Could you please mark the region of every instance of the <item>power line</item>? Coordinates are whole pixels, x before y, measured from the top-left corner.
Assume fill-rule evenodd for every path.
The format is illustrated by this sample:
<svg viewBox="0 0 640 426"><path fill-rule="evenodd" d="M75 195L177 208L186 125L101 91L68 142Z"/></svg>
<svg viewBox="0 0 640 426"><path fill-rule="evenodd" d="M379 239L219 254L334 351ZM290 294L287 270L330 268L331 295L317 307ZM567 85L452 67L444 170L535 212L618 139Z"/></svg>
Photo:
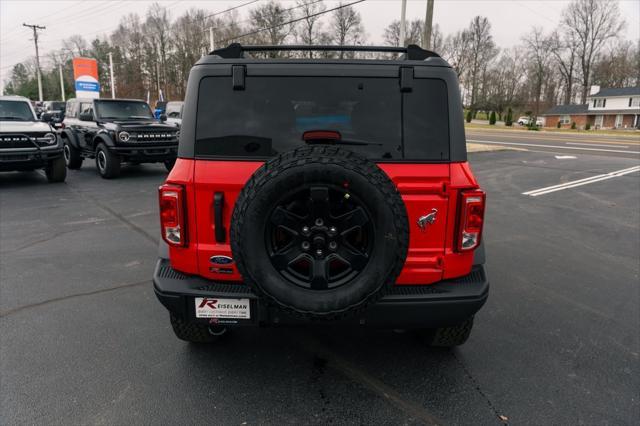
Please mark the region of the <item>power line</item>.
<svg viewBox="0 0 640 426"><path fill-rule="evenodd" d="M205 18L209 18L215 16L226 13L257 2L261 0L252 0L245 3L227 9L222 11L218 12L205 16Z"/></svg>
<svg viewBox="0 0 640 426"><path fill-rule="evenodd" d="M309 6L323 1L325 0L314 0L312 2L294 6L286 9L282 10L282 12L286 12L300 8L307 6ZM252 21L252 20L253 19L249 18L238 22L238 24L240 24Z"/></svg>
<svg viewBox="0 0 640 426"><path fill-rule="evenodd" d="M324 11L309 15L299 18L293 19L284 23L256 30L243 34L220 41L220 43L224 43L233 40L239 39L248 36L260 33L260 32L267 31L287 25L301 21L310 18L318 16L337 10L354 5L360 3L364 2L366 0L358 0L351 3L346 4L335 7Z"/></svg>

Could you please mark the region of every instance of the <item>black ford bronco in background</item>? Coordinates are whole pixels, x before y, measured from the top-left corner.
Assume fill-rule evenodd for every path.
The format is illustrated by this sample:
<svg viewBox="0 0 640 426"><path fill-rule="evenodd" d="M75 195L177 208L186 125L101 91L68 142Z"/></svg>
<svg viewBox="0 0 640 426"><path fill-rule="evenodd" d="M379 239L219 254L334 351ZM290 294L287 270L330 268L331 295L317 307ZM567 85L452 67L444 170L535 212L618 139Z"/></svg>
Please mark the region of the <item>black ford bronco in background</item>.
<svg viewBox="0 0 640 426"><path fill-rule="evenodd" d="M178 147L179 129L178 125L164 123L165 116L159 121L155 119L148 104L140 100L112 99L71 99L67 103L65 116L61 133L64 143L64 155L68 169L80 169L84 158L95 159L98 171L103 178L113 178L119 175L122 161L133 164L163 162L169 171L175 162Z"/></svg>
<svg viewBox="0 0 640 426"><path fill-rule="evenodd" d="M47 123L39 121L31 104L27 98L16 96L1 96L0 101L0 171L29 171L37 169L44 169L48 182L63 182L66 177L66 169L63 154L63 145L55 130Z"/></svg>
<svg viewBox="0 0 640 426"><path fill-rule="evenodd" d="M455 71L439 55L412 45L407 48L350 46L245 46L233 44L200 59L190 72L182 122L178 161L158 192L162 242L153 280L156 295L169 312L176 337L191 342L212 342L234 327L314 323L417 329L430 345L453 346L465 343L471 331L474 316L487 300L489 287L481 238L486 198L468 164L459 85ZM369 51L388 56L384 59L262 59L251 57L255 51Z"/></svg>

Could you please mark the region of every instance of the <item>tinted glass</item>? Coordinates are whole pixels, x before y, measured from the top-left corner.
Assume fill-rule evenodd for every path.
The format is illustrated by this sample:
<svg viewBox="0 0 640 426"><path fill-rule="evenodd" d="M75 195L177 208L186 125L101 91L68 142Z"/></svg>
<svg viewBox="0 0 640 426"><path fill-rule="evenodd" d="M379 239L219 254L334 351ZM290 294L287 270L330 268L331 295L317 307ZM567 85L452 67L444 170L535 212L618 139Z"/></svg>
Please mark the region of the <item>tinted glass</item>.
<svg viewBox="0 0 640 426"><path fill-rule="evenodd" d="M166 115L171 118L180 118L182 110L183 104L182 102L169 102L166 107Z"/></svg>
<svg viewBox="0 0 640 426"><path fill-rule="evenodd" d="M150 107L145 102L137 101L98 101L95 102L97 111L96 111L99 118L117 120L154 119Z"/></svg>
<svg viewBox="0 0 640 426"><path fill-rule="evenodd" d="M327 130L340 132L341 142L350 149L376 160L448 160L449 154L447 90L445 81L434 79L414 79L411 92L401 93L397 78L335 77L263 77L247 76L244 90L233 90L231 77L209 77L202 80L199 95L195 154L204 156L241 157L269 157L303 145L302 135L307 130Z"/></svg>
<svg viewBox="0 0 640 426"><path fill-rule="evenodd" d="M85 103L81 103L80 106L80 114L93 114L93 104L89 102Z"/></svg>
<svg viewBox="0 0 640 426"><path fill-rule="evenodd" d="M233 90L231 79L227 77L208 77L201 82L198 104L196 155L269 157L303 145L302 135L307 130L329 130L339 132L343 143L353 150L370 158L399 159L401 155L401 96L397 79L389 78L319 77L247 77L245 90Z"/></svg>
<svg viewBox="0 0 640 426"><path fill-rule="evenodd" d="M47 110L48 111L64 111L65 109L66 103L64 102L52 102L48 105Z"/></svg>
<svg viewBox="0 0 640 426"><path fill-rule="evenodd" d="M35 121L35 118L30 107L29 103L25 102L17 101L8 101L0 100L0 121Z"/></svg>
<svg viewBox="0 0 640 426"><path fill-rule="evenodd" d="M404 93L403 100L404 146L404 155L406 159L423 160L449 160L449 148L448 101L446 84L443 80L435 79L413 79L411 92Z"/></svg>
<svg viewBox="0 0 640 426"><path fill-rule="evenodd" d="M67 103L66 108L66 117L69 118L75 118L77 115L77 104L75 101L71 101Z"/></svg>

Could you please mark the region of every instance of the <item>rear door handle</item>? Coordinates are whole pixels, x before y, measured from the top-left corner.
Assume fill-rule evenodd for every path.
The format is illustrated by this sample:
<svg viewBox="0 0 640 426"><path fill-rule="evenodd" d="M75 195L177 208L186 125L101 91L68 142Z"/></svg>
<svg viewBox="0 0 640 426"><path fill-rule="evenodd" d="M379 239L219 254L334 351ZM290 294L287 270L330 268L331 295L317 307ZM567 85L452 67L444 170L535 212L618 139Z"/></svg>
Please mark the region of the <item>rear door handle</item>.
<svg viewBox="0 0 640 426"><path fill-rule="evenodd" d="M220 243L224 243L226 239L226 231L224 227L223 217L224 197L224 192L216 192L214 195L214 216L215 238L216 242Z"/></svg>

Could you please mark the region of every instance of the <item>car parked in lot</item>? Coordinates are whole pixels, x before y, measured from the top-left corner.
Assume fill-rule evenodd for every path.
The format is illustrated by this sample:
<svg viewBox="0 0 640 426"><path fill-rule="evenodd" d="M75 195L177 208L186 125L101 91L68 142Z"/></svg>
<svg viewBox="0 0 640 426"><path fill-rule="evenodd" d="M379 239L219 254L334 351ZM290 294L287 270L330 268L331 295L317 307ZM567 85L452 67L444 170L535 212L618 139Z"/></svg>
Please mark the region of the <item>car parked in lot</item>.
<svg viewBox="0 0 640 426"><path fill-rule="evenodd" d="M180 101L169 101L166 106L166 110L167 122L172 123L177 125L181 125L182 119L182 113L184 102Z"/></svg>
<svg viewBox="0 0 640 426"><path fill-rule="evenodd" d="M320 324L351 324L420 330L428 343L437 346L456 346L468 340L475 314L487 300L489 286L481 240L486 199L467 162L462 109L456 73L438 54L416 47L364 47L244 46L235 43L200 59L190 72L178 161L158 193L163 242L153 278L156 295L170 313L170 320L177 338L193 342L213 342L230 328L245 325ZM368 51L402 53L401 59L382 60L252 59L249 52L272 50Z"/></svg>
<svg viewBox="0 0 640 426"><path fill-rule="evenodd" d="M63 154L63 145L55 130L47 123L39 121L30 101L26 98L17 96L0 96L0 171L29 171L37 169L44 169L48 182L64 182L66 177L66 169Z"/></svg>
<svg viewBox="0 0 640 426"><path fill-rule="evenodd" d="M517 123L522 126L528 126L534 123L534 118L529 116L522 116L518 118ZM544 124L544 119L540 117L539 117L535 119L535 125L541 128Z"/></svg>
<svg viewBox="0 0 640 426"><path fill-rule="evenodd" d="M65 128L60 132L64 142L64 155L69 169L80 169L85 158L95 159L98 171L103 178L113 178L119 175L122 161L133 164L163 162L169 171L175 162L177 152L179 129L176 125L163 122L164 116L160 121L155 119L148 104L140 100L114 99L70 99L67 104L66 116L63 122Z"/></svg>

